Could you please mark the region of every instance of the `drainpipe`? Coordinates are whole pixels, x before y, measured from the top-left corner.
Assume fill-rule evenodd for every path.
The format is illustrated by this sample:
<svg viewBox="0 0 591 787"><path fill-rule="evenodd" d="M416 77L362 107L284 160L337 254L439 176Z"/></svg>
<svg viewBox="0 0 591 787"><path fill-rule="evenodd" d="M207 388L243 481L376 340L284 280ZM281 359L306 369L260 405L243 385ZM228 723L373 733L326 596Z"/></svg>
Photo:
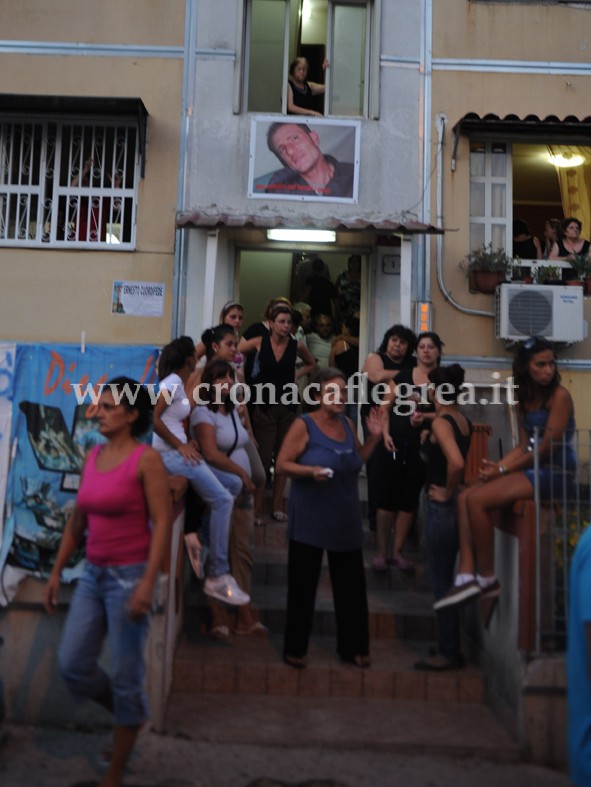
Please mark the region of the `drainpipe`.
<svg viewBox="0 0 591 787"><path fill-rule="evenodd" d="M188 143L195 96L195 79L197 36L197 0L185 0L185 24L180 135L179 148L177 202L178 210L182 212L185 208L187 181L187 157ZM173 268L172 301L172 336L178 336L184 332L185 318L184 297L186 286L187 229L177 228L175 232L175 244Z"/></svg>
<svg viewBox="0 0 591 787"><path fill-rule="evenodd" d="M430 195L427 186L430 180L431 162L431 122L432 102L433 24L433 0L424 0L422 7L422 14L421 27L423 32L421 40L422 88L421 92L422 110L422 126L421 130L422 142L422 175L423 191L421 209L421 220L427 224L431 223ZM416 295L418 301L429 302L431 298L430 291L430 245L428 236L422 235L416 242L417 258L417 271L418 271Z"/></svg>
<svg viewBox="0 0 591 787"><path fill-rule="evenodd" d="M443 235L437 235L436 248L436 266L438 286L445 299L456 309L465 314L488 317L495 317L494 312L469 308L458 303L447 289L443 279ZM437 203L436 207L437 211L437 227L443 228L443 159L442 152L445 128L447 119L446 114L437 114L438 145L437 156L437 188L436 199Z"/></svg>

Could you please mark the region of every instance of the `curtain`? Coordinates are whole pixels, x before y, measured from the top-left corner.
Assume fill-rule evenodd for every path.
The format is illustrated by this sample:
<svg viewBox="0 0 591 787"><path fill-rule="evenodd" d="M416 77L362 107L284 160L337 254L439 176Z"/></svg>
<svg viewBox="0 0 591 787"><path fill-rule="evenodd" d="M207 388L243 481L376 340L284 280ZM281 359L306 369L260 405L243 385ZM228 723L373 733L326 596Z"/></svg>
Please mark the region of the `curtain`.
<svg viewBox="0 0 591 787"><path fill-rule="evenodd" d="M549 153L554 156L561 155L567 159L576 156L581 156L584 160L582 164L570 167L561 166L556 168L560 186L562 207L565 217L576 217L581 221L582 225L581 237L591 238L591 148L573 145L553 145L548 147Z"/></svg>

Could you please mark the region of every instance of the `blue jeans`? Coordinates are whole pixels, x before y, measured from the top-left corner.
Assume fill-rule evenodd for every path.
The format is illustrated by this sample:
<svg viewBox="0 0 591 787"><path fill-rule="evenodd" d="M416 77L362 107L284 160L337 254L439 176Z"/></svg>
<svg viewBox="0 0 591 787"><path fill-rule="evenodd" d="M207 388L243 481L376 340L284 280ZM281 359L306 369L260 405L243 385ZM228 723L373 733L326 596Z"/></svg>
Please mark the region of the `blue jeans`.
<svg viewBox="0 0 591 787"><path fill-rule="evenodd" d="M126 726L139 726L150 716L145 687L145 668L144 653L149 627L149 615L133 621L128 615L127 603L135 587L144 574L146 563L141 563L118 566L100 567L87 563L74 593L65 625L58 656L61 674L69 690L77 700L94 699L98 701L112 697L116 724ZM98 661L105 637L107 637L110 651L112 678L99 666Z"/></svg>
<svg viewBox="0 0 591 787"><path fill-rule="evenodd" d="M430 582L436 601L444 596L453 585L455 564L459 546L456 501L455 495L448 503L442 503L426 500L426 521L425 534ZM456 660L460 654L460 639L459 610L455 605L437 611L438 629L438 649L440 654L451 660Z"/></svg>
<svg viewBox="0 0 591 787"><path fill-rule="evenodd" d="M209 562L208 575L214 577L229 573L228 547L231 515L235 499L242 489L242 481L237 475L212 468L204 462L197 464L187 464L178 451L172 449L160 453L169 474L185 477L209 508L208 514L204 518L201 534L204 545L209 548Z"/></svg>

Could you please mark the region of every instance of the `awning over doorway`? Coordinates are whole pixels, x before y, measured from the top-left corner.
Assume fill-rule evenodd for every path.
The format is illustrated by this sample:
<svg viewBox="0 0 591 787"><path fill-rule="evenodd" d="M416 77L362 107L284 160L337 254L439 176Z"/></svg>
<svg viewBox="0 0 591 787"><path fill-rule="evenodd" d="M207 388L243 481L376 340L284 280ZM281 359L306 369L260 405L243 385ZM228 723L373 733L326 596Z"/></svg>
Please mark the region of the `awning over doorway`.
<svg viewBox="0 0 591 787"><path fill-rule="evenodd" d="M279 215L212 213L201 211L186 211L177 213L176 226L182 228L213 228L217 227L236 228L251 228L270 229L280 227L343 230L373 230L407 235L422 234L444 234L443 229L414 220L397 220L389 218L378 218L370 219L359 217L346 218L338 216L327 217L301 216L295 219Z"/></svg>

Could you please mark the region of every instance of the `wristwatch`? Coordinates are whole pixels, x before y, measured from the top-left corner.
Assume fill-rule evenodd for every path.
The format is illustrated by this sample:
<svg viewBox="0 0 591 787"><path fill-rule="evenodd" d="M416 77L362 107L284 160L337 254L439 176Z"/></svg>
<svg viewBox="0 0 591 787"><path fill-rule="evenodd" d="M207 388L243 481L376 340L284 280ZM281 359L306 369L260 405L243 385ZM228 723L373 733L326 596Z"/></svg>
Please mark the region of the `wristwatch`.
<svg viewBox="0 0 591 787"><path fill-rule="evenodd" d="M503 475L508 473L508 470L506 466L502 464L498 464L498 470L500 475Z"/></svg>

